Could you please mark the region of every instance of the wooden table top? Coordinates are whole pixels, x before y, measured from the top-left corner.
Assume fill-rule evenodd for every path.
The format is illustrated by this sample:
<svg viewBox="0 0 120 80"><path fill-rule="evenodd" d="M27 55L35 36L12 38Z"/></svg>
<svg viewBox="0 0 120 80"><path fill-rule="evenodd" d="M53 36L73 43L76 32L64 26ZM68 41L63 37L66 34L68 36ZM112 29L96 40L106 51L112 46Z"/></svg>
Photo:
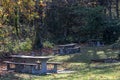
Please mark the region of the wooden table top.
<svg viewBox="0 0 120 80"><path fill-rule="evenodd" d="M12 58L23 58L36 59L49 59L54 57L52 56L32 56L20 55L11 55Z"/></svg>
<svg viewBox="0 0 120 80"><path fill-rule="evenodd" d="M73 43L72 44L68 44L62 45L58 45L58 47L64 47L71 46L75 46L77 44Z"/></svg>

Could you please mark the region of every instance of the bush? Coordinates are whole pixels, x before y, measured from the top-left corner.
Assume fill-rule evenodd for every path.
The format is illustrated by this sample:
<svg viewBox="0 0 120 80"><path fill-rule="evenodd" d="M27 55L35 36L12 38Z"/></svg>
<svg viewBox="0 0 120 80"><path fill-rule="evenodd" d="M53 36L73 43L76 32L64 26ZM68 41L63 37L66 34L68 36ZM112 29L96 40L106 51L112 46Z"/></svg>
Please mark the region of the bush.
<svg viewBox="0 0 120 80"><path fill-rule="evenodd" d="M46 41L43 43L43 47L46 48L53 48L54 44L48 41Z"/></svg>
<svg viewBox="0 0 120 80"><path fill-rule="evenodd" d="M20 44L16 44L13 50L16 52L21 51L28 51L32 49L32 42L29 38L25 38L27 39L23 42L18 43Z"/></svg>

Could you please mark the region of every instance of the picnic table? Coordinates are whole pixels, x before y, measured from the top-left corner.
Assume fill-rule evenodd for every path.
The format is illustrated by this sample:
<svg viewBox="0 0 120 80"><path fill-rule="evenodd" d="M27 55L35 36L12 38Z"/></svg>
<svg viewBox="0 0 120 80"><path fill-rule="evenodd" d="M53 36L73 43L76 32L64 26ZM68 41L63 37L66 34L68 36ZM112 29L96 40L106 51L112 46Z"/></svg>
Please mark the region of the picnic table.
<svg viewBox="0 0 120 80"><path fill-rule="evenodd" d="M80 46L76 46L76 43L70 43L72 44L59 45L56 47L59 48L54 50L56 54L57 53L62 55L63 54L68 54L80 52Z"/></svg>
<svg viewBox="0 0 120 80"><path fill-rule="evenodd" d="M24 66L22 65L27 65L31 66L31 67L33 71L31 72L35 73L35 69L33 69L34 67L33 66L37 65L41 66L41 67L40 71L38 68L36 71L36 72L42 74L46 74L47 72L47 61L51 58L53 58L53 56L33 56L19 55L11 55L11 58L15 58L14 59L15 62L11 62L14 64L18 65L18 64L22 66L16 66L16 69L20 69L20 67ZM34 63L28 62L30 63L26 62L28 63L22 61L22 59L27 60L28 59L33 59L31 60L35 62ZM41 62L36 64L37 59L38 60ZM21 63L20 61L21 59ZM29 61L30 60L28 60L28 61ZM7 63L7 62L6 61L6 63ZM9 64L10 64L10 63L9 62Z"/></svg>
<svg viewBox="0 0 120 80"><path fill-rule="evenodd" d="M59 45L58 46L59 50L59 54L60 54L69 53L67 52L69 48L72 48L77 44L73 43L71 44Z"/></svg>
<svg viewBox="0 0 120 80"><path fill-rule="evenodd" d="M58 47L65 48L69 47L73 47L77 44L73 43L71 43L71 44L59 45L58 46Z"/></svg>

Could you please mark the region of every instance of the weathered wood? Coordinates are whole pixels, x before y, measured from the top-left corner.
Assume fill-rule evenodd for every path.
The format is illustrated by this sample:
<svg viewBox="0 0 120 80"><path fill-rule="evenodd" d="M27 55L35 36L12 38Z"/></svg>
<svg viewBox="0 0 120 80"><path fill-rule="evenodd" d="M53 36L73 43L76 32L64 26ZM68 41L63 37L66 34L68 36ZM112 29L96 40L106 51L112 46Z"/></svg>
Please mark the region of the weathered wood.
<svg viewBox="0 0 120 80"><path fill-rule="evenodd" d="M30 70L31 72L30 73L33 73L33 74L36 73L36 74L46 74L47 73L47 61L48 61L48 59L52 58L53 56L26 56L26 55L11 55L10 57L14 58L14 59L17 59L15 60L16 62L11 62L7 64L14 64L17 65L18 67L16 68L18 71L20 70L21 72L25 72L28 71L28 70L25 69L28 69L27 67L30 67ZM28 62L28 63L25 63L25 62L23 63L23 62L18 62L19 59L23 60L22 59L30 59L30 60L33 59L34 60L34 63L30 63ZM36 60L38 61L38 60L42 62L38 64L38 63L35 62ZM21 67L21 69L19 69L18 67L19 67L18 65L22 65L20 66ZM35 69L35 65L37 68ZM22 67L23 67L23 70L22 70ZM36 65L37 65L37 66ZM21 67L22 66L22 67ZM17 68L18 68L18 69Z"/></svg>
<svg viewBox="0 0 120 80"><path fill-rule="evenodd" d="M32 63L24 63L14 62L8 61L4 61L4 63L11 64L15 64L26 65L36 65L38 64Z"/></svg>
<svg viewBox="0 0 120 80"><path fill-rule="evenodd" d="M61 62L47 62L47 64L54 64L61 65L63 63Z"/></svg>
<svg viewBox="0 0 120 80"><path fill-rule="evenodd" d="M57 55L57 53L61 55L67 54L76 53L80 52L80 45L79 47L76 43L72 43L72 44L58 45L58 48L57 48L53 50L55 55L56 53Z"/></svg>
<svg viewBox="0 0 120 80"><path fill-rule="evenodd" d="M11 70L10 65L10 64L14 64L15 66L16 67L12 70L15 70L17 72L24 72L31 73L35 73L35 66L38 66L38 64L34 63L21 63L8 61L5 61L3 62L7 64L7 70ZM29 67L29 71L25 70L28 69L26 66L30 66Z"/></svg>
<svg viewBox="0 0 120 80"><path fill-rule="evenodd" d="M73 47L77 44L73 43L72 44L68 44L62 45L58 45L58 47Z"/></svg>
<svg viewBox="0 0 120 80"><path fill-rule="evenodd" d="M12 58L22 58L27 59L25 58L32 59L41 59L42 61L42 59L46 60L54 57L52 56L32 56L20 55L11 55Z"/></svg>

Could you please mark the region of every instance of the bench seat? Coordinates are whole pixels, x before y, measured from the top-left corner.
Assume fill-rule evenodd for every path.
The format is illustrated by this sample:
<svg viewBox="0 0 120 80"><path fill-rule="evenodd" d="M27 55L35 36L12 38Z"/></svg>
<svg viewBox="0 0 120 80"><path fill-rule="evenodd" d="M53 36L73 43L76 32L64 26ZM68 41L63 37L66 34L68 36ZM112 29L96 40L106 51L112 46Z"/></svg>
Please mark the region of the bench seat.
<svg viewBox="0 0 120 80"><path fill-rule="evenodd" d="M7 64L7 70L15 70L17 72L21 72L34 73L35 71L35 67L39 64L31 63L27 63L13 62L9 61L5 61L3 62ZM14 64L15 66L15 68L11 68L10 65L10 64ZM26 69L29 69L29 71L26 71Z"/></svg>
<svg viewBox="0 0 120 80"><path fill-rule="evenodd" d="M4 63L11 64L15 64L26 65L36 65L38 64L32 63L24 63L14 62L8 61L4 61Z"/></svg>
<svg viewBox="0 0 120 80"><path fill-rule="evenodd" d="M42 63L25 63L15 62L9 61L5 61L3 62L7 64L7 70L15 70L17 72L23 72L32 73L33 74L37 72L38 69L39 71L40 65ZM51 70L47 70L48 72L53 73L57 73L58 64L59 65L63 64L61 63L63 62L47 62L47 65L53 65L53 68ZM15 66L15 68L11 68L10 65L10 64L14 64ZM29 71L27 70L28 68L29 66ZM37 66L37 70L36 68Z"/></svg>
<svg viewBox="0 0 120 80"><path fill-rule="evenodd" d="M59 65L63 64L61 63L63 62L47 62L47 64Z"/></svg>

